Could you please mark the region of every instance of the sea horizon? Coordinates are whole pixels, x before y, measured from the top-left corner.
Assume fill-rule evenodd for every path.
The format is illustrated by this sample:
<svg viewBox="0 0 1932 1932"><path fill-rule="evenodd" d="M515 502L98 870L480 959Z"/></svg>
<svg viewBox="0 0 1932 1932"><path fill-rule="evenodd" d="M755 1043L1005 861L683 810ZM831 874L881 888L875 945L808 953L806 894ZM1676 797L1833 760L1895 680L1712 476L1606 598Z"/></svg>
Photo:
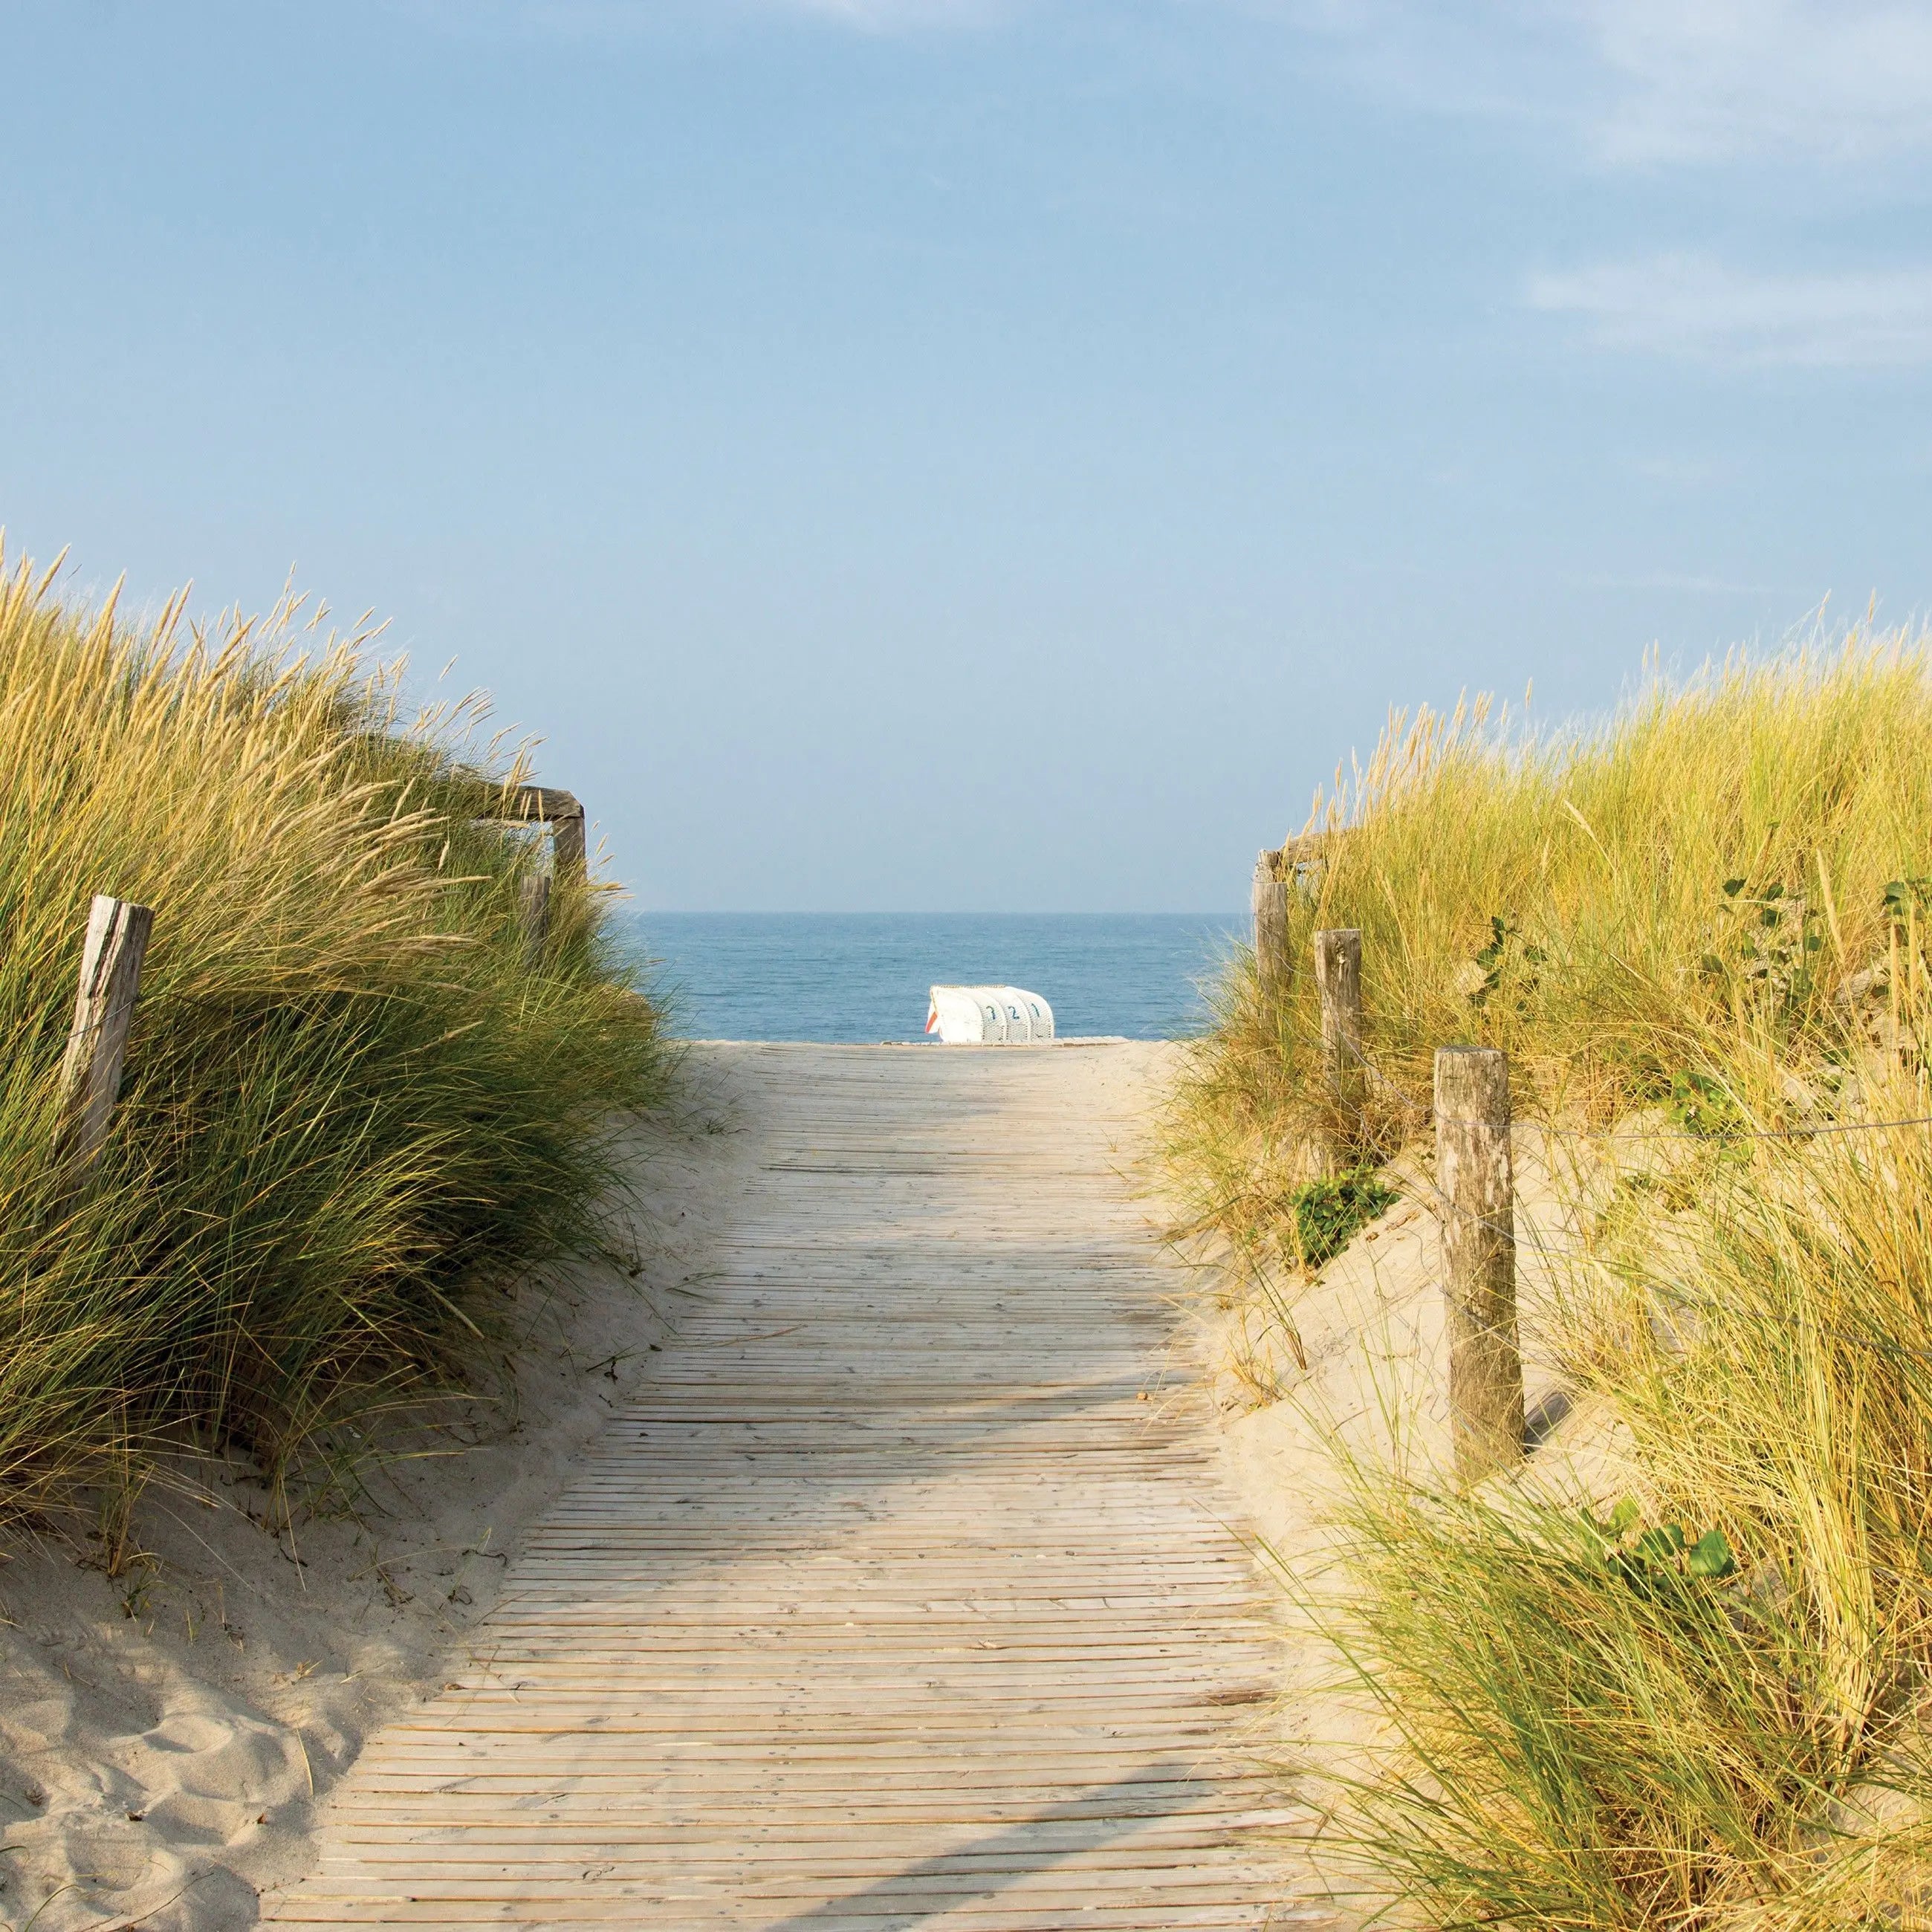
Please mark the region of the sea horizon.
<svg viewBox="0 0 1932 1932"><path fill-rule="evenodd" d="M936 983L1009 983L1024 987L1052 1005L1058 1037L1184 1038L1202 1029L1210 1017L1202 991L1241 938L1245 918L1235 914L680 912L629 908L615 916L647 965L647 985L666 1006L671 1031L688 1038L848 1043L916 1042L924 1039L929 987Z"/></svg>

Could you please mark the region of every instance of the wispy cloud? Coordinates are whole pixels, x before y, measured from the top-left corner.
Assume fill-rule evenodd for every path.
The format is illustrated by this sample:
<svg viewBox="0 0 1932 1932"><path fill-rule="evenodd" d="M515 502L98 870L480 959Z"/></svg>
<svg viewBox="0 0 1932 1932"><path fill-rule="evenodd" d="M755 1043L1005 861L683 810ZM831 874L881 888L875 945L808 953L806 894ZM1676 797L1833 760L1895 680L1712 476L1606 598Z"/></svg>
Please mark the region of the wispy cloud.
<svg viewBox="0 0 1932 1932"><path fill-rule="evenodd" d="M1757 273L1732 267L1705 256L1675 254L1537 274L1531 278L1526 298L1533 309L1577 319L1592 340L1606 348L1747 365L1892 368L1932 363L1932 269L1914 268L1842 273Z"/></svg>
<svg viewBox="0 0 1932 1932"><path fill-rule="evenodd" d="M1784 150L1858 158L1932 145L1932 8L1888 0L1585 0L1579 21L1615 88L1594 133L1608 158L1640 162L1712 159Z"/></svg>
<svg viewBox="0 0 1932 1932"><path fill-rule="evenodd" d="M1808 586L1733 580L1701 574L1660 572L1627 574L1595 573L1568 580L1587 589L1666 592L1726 598L1777 597L1786 598L1814 594Z"/></svg>
<svg viewBox="0 0 1932 1932"><path fill-rule="evenodd" d="M1448 7L1440 0L1162 0L1184 26L1215 10L1272 21L1312 60L1418 108L1536 124L1612 167L1719 162L1783 155L1864 163L1932 148L1932 0L1469 0ZM508 11L532 26L616 28L668 6L749 16L799 16L863 33L910 33L994 25L1049 10L1058 0L414 0L414 4L458 18Z"/></svg>
<svg viewBox="0 0 1932 1932"><path fill-rule="evenodd" d="M1249 8L1276 14L1408 100L1454 112L1505 115L1565 129L1594 158L1612 166L1717 162L1783 154L1861 161L1932 147L1932 8L1922 0L1482 0L1450 10L1435 0L1244 0Z"/></svg>
<svg viewBox="0 0 1932 1932"><path fill-rule="evenodd" d="M1646 483L1676 490L1705 490L1733 484L1738 481L1745 467L1736 455L1679 450L1640 454L1626 458L1625 466L1630 473Z"/></svg>
<svg viewBox="0 0 1932 1932"><path fill-rule="evenodd" d="M1314 58L1417 106L1543 124L1612 166L1714 161L1782 153L1862 160L1932 148L1932 0L1467 0L1450 7L1438 0L1163 0L1184 25L1215 10L1274 21ZM668 7L750 16L801 16L860 32L892 33L984 26L1048 10L1058 0L413 0L413 4L457 19L508 13L531 27L617 28Z"/></svg>

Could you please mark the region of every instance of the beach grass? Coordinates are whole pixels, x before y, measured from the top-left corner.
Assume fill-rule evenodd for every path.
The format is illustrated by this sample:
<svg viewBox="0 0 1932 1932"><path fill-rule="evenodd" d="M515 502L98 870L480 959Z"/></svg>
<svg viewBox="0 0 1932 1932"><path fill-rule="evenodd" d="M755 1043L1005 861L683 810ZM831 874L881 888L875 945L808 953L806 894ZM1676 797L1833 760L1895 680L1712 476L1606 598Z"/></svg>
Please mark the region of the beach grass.
<svg viewBox="0 0 1932 1932"><path fill-rule="evenodd" d="M1547 1346L1605 1452L1585 1477L1538 1472L1466 1491L1410 1459L1336 1446L1342 1584L1324 1612L1383 1742L1346 1780L1335 1832L1360 1855L1364 1885L1428 1925L1671 1928L1921 1925L1932 1910L1932 1765L1925 1720L1932 1638L1932 1142L1924 911L1932 858L1931 666L1922 638L1862 635L1764 663L1738 657L1682 686L1654 678L1601 730L1538 736L1482 706L1394 722L1372 758L1316 806L1324 862L1291 896L1291 958L1305 964L1316 928L1362 931L1366 1098L1351 1108L1329 1090L1309 976L1264 1000L1248 962L1232 970L1175 1102L1172 1153L1192 1227L1219 1230L1256 1265L1297 1250L1291 1217L1312 1144L1426 1172L1430 1059L1437 1045L1479 1040L1508 1052L1516 1111L1564 1153L1576 1238L1558 1260Z"/></svg>
<svg viewBox="0 0 1932 1932"><path fill-rule="evenodd" d="M403 716L396 669L374 663L368 632L338 635L300 603L197 629L176 603L148 625L64 603L23 562L0 572L0 1021L10 1048L0 1066L0 1518L15 1517L91 1483L126 1488L160 1446L245 1450L280 1478L312 1448L388 1405L467 1385L496 1347L508 1288L534 1268L598 1247L616 1122L660 1095L668 1068L656 1016L604 934L602 889L561 877L542 957L526 958L518 888L536 849L486 822L522 771L500 746L476 748L473 712ZM150 906L155 912L118 1105L101 1156L76 1192L57 1148L58 1084L90 898L103 892Z"/></svg>

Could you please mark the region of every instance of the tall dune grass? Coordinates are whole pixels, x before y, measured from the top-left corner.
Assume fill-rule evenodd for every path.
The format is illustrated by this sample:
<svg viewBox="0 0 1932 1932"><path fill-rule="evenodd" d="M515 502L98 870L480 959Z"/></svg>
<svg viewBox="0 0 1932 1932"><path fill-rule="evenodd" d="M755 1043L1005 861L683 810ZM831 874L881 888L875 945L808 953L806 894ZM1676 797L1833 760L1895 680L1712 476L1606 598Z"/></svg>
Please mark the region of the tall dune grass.
<svg viewBox="0 0 1932 1932"><path fill-rule="evenodd" d="M1320 926L1362 928L1368 1103L1343 1114L1326 1090L1307 980L1270 1009L1241 966L1177 1102L1175 1156L1198 1217L1252 1249L1279 1246L1299 1148L1312 1133L1352 1138L1368 1160L1427 1147L1430 1055L1438 1043L1480 1040L1508 1049L1519 1112L1558 1129L1576 1157L1581 1239L1564 1263L1553 1345L1628 1494L1579 1496L1538 1471L1466 1494L1416 1470L1354 1461L1342 1541L1352 1581L1334 1628L1390 1740L1380 1772L1353 1789L1342 1828L1370 1859L1370 1882L1430 1925L1700 1929L1922 1925L1932 1910L1932 1128L1924 909L1932 865L1932 670L1924 640L1895 634L1763 664L1736 659L1678 688L1656 681L1603 730L1556 739L1518 736L1480 708L1394 724L1371 762L1317 810L1316 824L1348 827L1293 914L1296 957Z"/></svg>
<svg viewBox="0 0 1932 1932"><path fill-rule="evenodd" d="M185 626L178 603L147 628L63 604L22 564L0 579L0 1518L107 1470L128 1471L158 1440L243 1445L279 1472L321 1432L374 1404L459 1383L478 1359L507 1285L527 1269L596 1244L613 1119L658 1095L665 1066L655 1017L603 939L597 889L562 882L544 956L526 964L517 914L518 876L531 850L473 822L502 805L498 786L455 762L464 718L399 719L392 676L364 663L367 637L332 638L295 605L208 634ZM86 1190L70 1196L55 1160L56 1084L90 896L104 890L155 908L122 1096L106 1147Z"/></svg>
<svg viewBox="0 0 1932 1932"><path fill-rule="evenodd" d="M1179 1122L1184 1176L1202 1220L1250 1235L1279 1220L1295 1147L1316 1130L1375 1157L1415 1132L1438 1044L1476 1040L1509 1052L1514 1090L1532 1108L1603 1122L1638 1104L1689 1104L1705 1080L1741 1078L1740 1028L1761 1044L1760 1067L1816 1039L1850 977L1886 960L1892 921L1886 888L1932 872L1932 764L1922 750L1932 677L1921 641L1895 634L1759 664L1738 656L1678 689L1658 678L1603 730L1542 736L1514 730L1485 703L1392 720L1371 759L1316 800L1309 829L1342 828L1310 890L1290 892L1290 955L1300 965L1283 1004L1264 1010L1250 972L1237 972L1220 991L1219 1023L1192 1067ZM1315 930L1346 925L1362 930L1365 1051L1375 1070L1365 1104L1338 1116L1319 1064L1318 995L1307 962Z"/></svg>

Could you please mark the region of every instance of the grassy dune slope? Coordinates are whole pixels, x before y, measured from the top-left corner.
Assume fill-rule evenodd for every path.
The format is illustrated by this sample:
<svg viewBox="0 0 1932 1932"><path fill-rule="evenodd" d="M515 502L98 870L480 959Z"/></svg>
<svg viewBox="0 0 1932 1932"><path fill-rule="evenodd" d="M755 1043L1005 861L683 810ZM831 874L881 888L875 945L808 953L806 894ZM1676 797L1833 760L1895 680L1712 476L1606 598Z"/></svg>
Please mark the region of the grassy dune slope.
<svg viewBox="0 0 1932 1932"><path fill-rule="evenodd" d="M523 1270L596 1242L608 1121L658 1093L664 1066L656 1020L603 942L596 888L562 887L544 956L526 963L515 904L524 848L471 822L492 808L493 787L453 763L451 725L400 726L388 680L292 610L209 637L188 633L175 611L139 634L112 611L65 609L21 566L0 583L0 1517L81 1480L137 1481L146 1449L159 1438L245 1444L276 1469L371 1406L460 1379L488 1333L500 1288ZM119 1107L104 1159L82 1196L64 1198L52 1154L56 1088L90 895L100 890L148 904L156 913Z"/></svg>
<svg viewBox="0 0 1932 1932"><path fill-rule="evenodd" d="M1932 1640L1932 1141L1924 916L1932 857L1932 665L1920 640L1890 636L1805 660L1727 666L1682 689L1657 686L1598 735L1524 742L1474 712L1394 724L1373 760L1317 818L1349 827L1293 914L1298 961L1320 926L1362 928L1366 1054L1378 1071L1365 1108L1338 1116L1319 1066L1313 985L1300 976L1275 1010L1238 968L1178 1102L1174 1152L1200 1222L1222 1230L1258 1264L1294 1249L1287 1228L1311 1132L1349 1138L1369 1164L1429 1144L1430 1056L1438 1043L1478 1040L1508 1049L1519 1114L1557 1129L1578 1214L1552 1343L1616 1478L1588 1493L1538 1472L1466 1496L1424 1470L1354 1466L1344 1536L1352 1576L1337 1628L1391 1741L1379 1773L1352 1792L1344 1817L1376 1884L1430 1924L1754 1928L1924 1924L1932 1869L1926 1702Z"/></svg>

